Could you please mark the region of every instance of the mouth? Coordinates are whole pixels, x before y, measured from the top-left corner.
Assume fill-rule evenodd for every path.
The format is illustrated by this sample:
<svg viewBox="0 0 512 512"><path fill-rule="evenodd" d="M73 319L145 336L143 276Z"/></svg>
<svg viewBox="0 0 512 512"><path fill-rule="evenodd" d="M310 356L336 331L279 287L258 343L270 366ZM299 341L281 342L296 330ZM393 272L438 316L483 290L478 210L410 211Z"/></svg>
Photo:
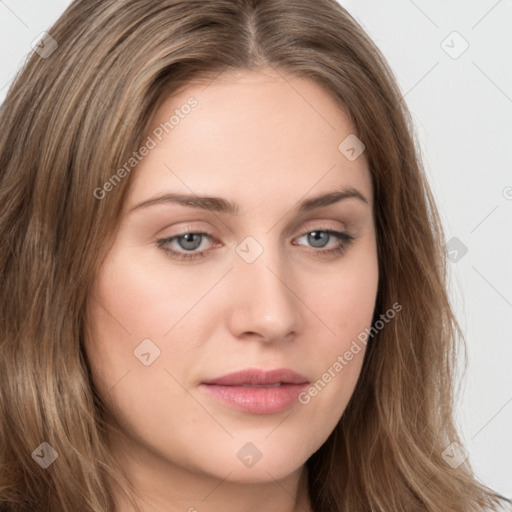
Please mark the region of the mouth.
<svg viewBox="0 0 512 512"><path fill-rule="evenodd" d="M264 370L258 369L248 369L225 375L221 377L202 382L200 386L209 396L235 409L254 414L276 414L292 407L297 401L298 394L310 383L307 378L289 369Z"/></svg>

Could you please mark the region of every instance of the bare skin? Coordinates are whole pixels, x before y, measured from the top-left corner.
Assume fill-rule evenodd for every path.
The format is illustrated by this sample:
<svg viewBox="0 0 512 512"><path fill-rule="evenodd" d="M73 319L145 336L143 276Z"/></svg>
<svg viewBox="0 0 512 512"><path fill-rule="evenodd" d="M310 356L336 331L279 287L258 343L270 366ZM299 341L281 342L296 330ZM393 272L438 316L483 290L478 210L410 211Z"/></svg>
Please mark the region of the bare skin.
<svg viewBox="0 0 512 512"><path fill-rule="evenodd" d="M315 383L371 322L377 293L378 265L371 178L364 153L351 162L337 147L355 129L327 91L311 81L266 69L260 72L236 71L222 74L206 87L204 83L192 83L167 99L155 116L150 133L192 97L198 102L141 162L130 177L132 181L116 242L96 275L87 311L93 335L85 343L96 386L124 433L112 438L112 451L141 494L137 502L144 512L184 511L211 512L311 511L305 484L305 462L326 440L344 412L360 374L364 350L359 351L307 404L296 401L283 411L262 414L238 409L211 395L203 382L245 368L265 369L288 368ZM170 193L224 198L238 205L238 213L217 211L168 202L136 207L143 201ZM313 197L342 190L360 193L301 213L297 205ZM114 489L119 512L135 511L118 487ZM204 253L186 261L166 252L165 248L183 254ZM201 232L208 234L196 237L197 249L182 235ZM350 235L353 241L327 234L326 229ZM134 353L146 338L142 349L147 366ZM171 238L163 246L156 241ZM326 252L341 246L341 252Z"/></svg>

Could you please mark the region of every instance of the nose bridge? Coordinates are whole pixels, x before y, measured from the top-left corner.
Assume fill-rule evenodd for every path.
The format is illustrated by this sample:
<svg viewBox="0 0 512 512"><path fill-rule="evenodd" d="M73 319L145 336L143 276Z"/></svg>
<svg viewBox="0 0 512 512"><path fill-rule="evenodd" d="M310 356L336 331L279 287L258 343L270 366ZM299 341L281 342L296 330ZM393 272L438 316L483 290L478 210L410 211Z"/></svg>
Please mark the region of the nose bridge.
<svg viewBox="0 0 512 512"><path fill-rule="evenodd" d="M268 234L257 239L253 237L246 237L236 248L236 255L233 275L236 285L236 290L232 304L232 328L237 334L250 333L258 334L268 341L276 341L301 328L301 321L299 303L293 291L293 284L290 269L287 265L276 241L271 241L272 236Z"/></svg>

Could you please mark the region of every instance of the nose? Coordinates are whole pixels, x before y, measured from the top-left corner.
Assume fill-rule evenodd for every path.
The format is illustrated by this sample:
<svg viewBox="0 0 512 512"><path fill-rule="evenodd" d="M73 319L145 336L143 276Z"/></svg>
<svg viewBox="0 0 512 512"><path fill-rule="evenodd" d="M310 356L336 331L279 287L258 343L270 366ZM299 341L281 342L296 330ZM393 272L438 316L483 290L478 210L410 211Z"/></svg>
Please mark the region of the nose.
<svg viewBox="0 0 512 512"><path fill-rule="evenodd" d="M234 268L230 274L229 325L230 331L237 339L246 338L256 339L267 343L288 340L302 330L303 319L301 314L303 305L295 290L293 273L291 267L286 265L277 250L272 252L267 247L257 259L249 264L236 254Z"/></svg>

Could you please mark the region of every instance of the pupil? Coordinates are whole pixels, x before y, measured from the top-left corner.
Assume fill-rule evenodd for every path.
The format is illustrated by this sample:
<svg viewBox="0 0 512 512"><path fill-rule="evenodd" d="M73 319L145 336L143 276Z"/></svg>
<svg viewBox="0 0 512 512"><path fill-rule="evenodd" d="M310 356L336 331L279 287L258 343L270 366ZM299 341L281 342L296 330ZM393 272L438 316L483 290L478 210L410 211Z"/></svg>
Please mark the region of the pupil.
<svg viewBox="0 0 512 512"><path fill-rule="evenodd" d="M200 244L200 239L201 235L197 234L186 234L179 238L184 239L184 243L179 242L183 249L187 249L192 250L197 248ZM194 241L195 237L197 239Z"/></svg>
<svg viewBox="0 0 512 512"><path fill-rule="evenodd" d="M308 236L309 238L309 242L315 247L323 247L325 244L326 239L329 235L328 233L320 231L313 231L315 232L311 232Z"/></svg>

